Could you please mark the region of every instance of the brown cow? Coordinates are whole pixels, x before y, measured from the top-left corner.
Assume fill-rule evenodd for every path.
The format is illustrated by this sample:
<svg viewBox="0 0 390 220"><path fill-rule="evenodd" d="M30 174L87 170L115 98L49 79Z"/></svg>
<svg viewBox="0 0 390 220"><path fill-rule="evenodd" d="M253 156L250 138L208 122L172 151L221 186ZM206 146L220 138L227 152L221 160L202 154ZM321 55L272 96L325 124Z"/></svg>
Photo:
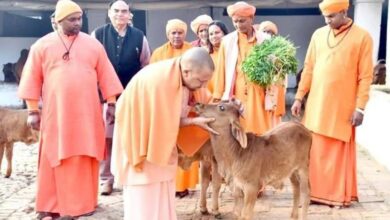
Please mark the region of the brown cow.
<svg viewBox="0 0 390 220"><path fill-rule="evenodd" d="M28 114L27 110L18 110L12 109L0 108L0 172L1 170L1 165L4 152L8 163L5 175L6 179L11 175L12 171L13 144L19 141L24 142L27 144L31 144L38 141L39 133L27 126L27 120Z"/></svg>
<svg viewBox="0 0 390 220"><path fill-rule="evenodd" d="M212 184L212 209L211 214L218 218L220 217L219 206L218 199L221 186L222 179L218 172L218 167L213 154L210 140L208 140L194 155L190 157L181 152L181 151L178 147L179 155L178 160L178 164L181 168L185 170L189 168L194 161L200 161L200 169L201 185L200 202L199 204L200 208L200 212L204 215L208 214L207 203L207 190L211 180Z"/></svg>
<svg viewBox="0 0 390 220"><path fill-rule="evenodd" d="M13 72L15 76L17 84L19 84L21 77L23 69L29 53L29 50L25 49L22 49L20 53L20 56L16 63L14 64L13 69L14 67Z"/></svg>
<svg viewBox="0 0 390 220"><path fill-rule="evenodd" d="M249 220L253 218L253 211L259 189L267 185L280 189L283 187L283 180L289 178L292 184L293 190L293 207L291 215L292 219L298 219L298 215L300 198L303 199L301 219L306 219L310 200L309 196L309 154L312 141L312 137L311 132L298 122L286 122L281 124L260 136L256 136L250 133L245 133L239 123L240 107L233 101L210 105L206 105L198 104L196 108L197 112L200 116L213 118L217 119L208 125L220 134L218 135L210 133L213 152L218 165L218 171L232 190L235 200L235 214L241 219Z"/></svg>
<svg viewBox="0 0 390 220"><path fill-rule="evenodd" d="M374 71L373 80L372 84L383 85L387 84L386 83L386 61L382 59L380 61L379 59L376 65L375 64Z"/></svg>

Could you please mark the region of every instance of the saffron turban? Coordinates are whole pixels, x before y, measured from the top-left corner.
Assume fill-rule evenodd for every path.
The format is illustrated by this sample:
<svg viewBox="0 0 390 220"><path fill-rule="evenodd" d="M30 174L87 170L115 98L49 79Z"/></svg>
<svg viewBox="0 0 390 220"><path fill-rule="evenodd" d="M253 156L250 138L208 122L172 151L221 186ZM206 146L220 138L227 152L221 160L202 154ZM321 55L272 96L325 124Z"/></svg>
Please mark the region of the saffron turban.
<svg viewBox="0 0 390 220"><path fill-rule="evenodd" d="M243 1L239 1L232 5L229 5L227 8L227 12L230 17L231 17L234 15L246 17L254 16L256 9L255 7Z"/></svg>
<svg viewBox="0 0 390 220"><path fill-rule="evenodd" d="M61 0L57 2L56 6L55 13L54 17L56 22L63 20L63 19L71 14L78 12L82 13L82 10L79 5L74 2L70 0Z"/></svg>
<svg viewBox="0 0 390 220"><path fill-rule="evenodd" d="M258 28L259 31L270 31L275 35L279 34L278 33L278 29L275 23L274 23L270 21L263 21L265 22L261 22Z"/></svg>
<svg viewBox="0 0 390 220"><path fill-rule="evenodd" d="M168 20L166 27L166 31L167 37L171 30L172 31L174 29L179 29L183 30L185 35L186 35L187 31L187 24L183 21L179 19L170 19L172 20Z"/></svg>
<svg viewBox="0 0 390 220"><path fill-rule="evenodd" d="M323 0L319 5L319 7L323 15L328 15L334 13L341 12L339 11L347 10L349 6L349 0Z"/></svg>
<svg viewBox="0 0 390 220"><path fill-rule="evenodd" d="M191 27L192 31L196 34L198 33L198 28L199 30L200 25L208 25L213 21L211 17L205 14L203 15L201 15L194 19L191 23Z"/></svg>

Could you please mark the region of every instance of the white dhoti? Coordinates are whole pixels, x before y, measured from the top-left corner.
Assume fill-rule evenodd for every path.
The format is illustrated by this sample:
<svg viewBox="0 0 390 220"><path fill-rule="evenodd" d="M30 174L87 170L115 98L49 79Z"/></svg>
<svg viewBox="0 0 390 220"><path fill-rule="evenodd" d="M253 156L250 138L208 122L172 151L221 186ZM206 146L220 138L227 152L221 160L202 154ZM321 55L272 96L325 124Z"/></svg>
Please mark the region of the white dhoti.
<svg viewBox="0 0 390 220"><path fill-rule="evenodd" d="M176 146L174 148L168 165L164 166L157 165L146 161L144 163L142 172L136 172L133 167L126 163L124 163L124 154L121 149L116 148L113 152L114 158L112 162L112 170L116 179L118 180L117 183L122 183L123 187L124 209L124 220L177 220L175 205L175 186L178 155Z"/></svg>

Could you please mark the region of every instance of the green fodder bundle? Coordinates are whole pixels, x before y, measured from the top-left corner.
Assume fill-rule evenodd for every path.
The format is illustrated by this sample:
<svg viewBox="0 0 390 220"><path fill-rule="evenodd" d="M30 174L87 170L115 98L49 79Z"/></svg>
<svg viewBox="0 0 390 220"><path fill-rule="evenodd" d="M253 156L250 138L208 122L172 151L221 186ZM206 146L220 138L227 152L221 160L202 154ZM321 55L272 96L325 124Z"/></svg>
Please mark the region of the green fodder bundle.
<svg viewBox="0 0 390 220"><path fill-rule="evenodd" d="M289 73L296 74L297 70L298 62L295 56L296 54L296 48L291 41L281 36L277 36L266 40L260 44L253 47L252 50L248 56L243 62L242 66L242 70L250 81L264 87L271 85L284 80Z"/></svg>

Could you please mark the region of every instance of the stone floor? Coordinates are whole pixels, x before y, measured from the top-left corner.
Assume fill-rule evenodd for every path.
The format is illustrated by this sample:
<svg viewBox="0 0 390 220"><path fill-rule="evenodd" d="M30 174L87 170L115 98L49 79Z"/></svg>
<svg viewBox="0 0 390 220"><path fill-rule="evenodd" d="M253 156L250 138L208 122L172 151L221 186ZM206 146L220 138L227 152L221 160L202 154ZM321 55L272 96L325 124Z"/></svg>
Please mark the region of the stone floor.
<svg viewBox="0 0 390 220"><path fill-rule="evenodd" d="M350 208L336 209L325 206L311 205L309 208L308 218L315 220L341 219L356 220L360 219L371 220L383 220L390 219L390 172L385 169L368 155L361 147L358 152L358 186L360 199L360 203L354 203ZM34 196L36 184L37 144L28 146L18 142L14 147L14 170L12 175L8 180L0 175L0 219L9 220L25 220L34 219L35 215L34 208ZM263 197L257 201L255 208L255 219L289 219L292 203L292 195L290 186L286 182L286 187L282 191L277 192L270 188L267 188ZM79 219L94 220L114 220L123 218L123 207L121 194L121 190L117 190L110 196L101 196L99 199L99 206L93 216ZM191 195L182 199L177 199L177 214L179 220L193 220L197 219L208 220L214 219L214 216L203 216L199 214L199 209L197 204L199 199L199 190L191 191ZM222 219L235 219L231 212L233 207L233 201L228 189L223 187L221 191L221 205L220 210L222 214ZM5 165L5 161L3 161L2 171L4 175Z"/></svg>

